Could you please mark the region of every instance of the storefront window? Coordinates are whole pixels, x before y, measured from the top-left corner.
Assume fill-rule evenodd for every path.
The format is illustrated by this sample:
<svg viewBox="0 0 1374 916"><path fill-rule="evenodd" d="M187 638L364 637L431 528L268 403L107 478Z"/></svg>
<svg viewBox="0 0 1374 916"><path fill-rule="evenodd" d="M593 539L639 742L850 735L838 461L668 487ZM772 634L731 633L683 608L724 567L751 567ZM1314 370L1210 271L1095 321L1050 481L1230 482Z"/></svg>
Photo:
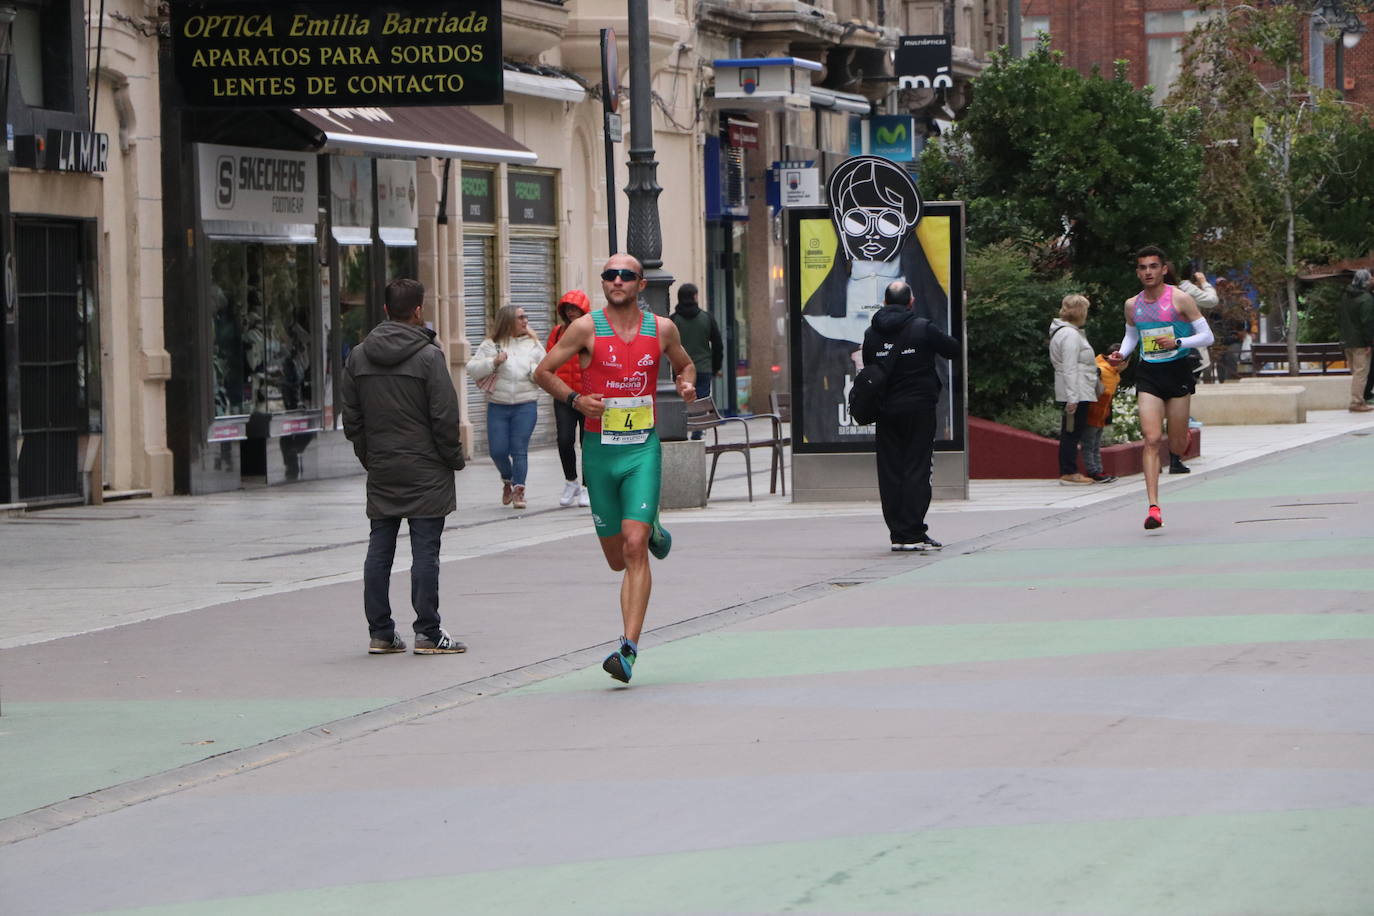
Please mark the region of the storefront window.
<svg viewBox="0 0 1374 916"><path fill-rule="evenodd" d="M312 369L312 246L255 242L215 241L211 243L211 305L213 309L214 347L213 359L215 415L219 417L302 409L316 406Z"/></svg>
<svg viewBox="0 0 1374 916"><path fill-rule="evenodd" d="M368 297L371 286L370 247L362 245L339 245L339 257L340 351L341 365L346 361L351 350L365 338L369 330Z"/></svg>
<svg viewBox="0 0 1374 916"><path fill-rule="evenodd" d="M398 278L418 278L418 247L387 246L386 251L387 268L386 283Z"/></svg>

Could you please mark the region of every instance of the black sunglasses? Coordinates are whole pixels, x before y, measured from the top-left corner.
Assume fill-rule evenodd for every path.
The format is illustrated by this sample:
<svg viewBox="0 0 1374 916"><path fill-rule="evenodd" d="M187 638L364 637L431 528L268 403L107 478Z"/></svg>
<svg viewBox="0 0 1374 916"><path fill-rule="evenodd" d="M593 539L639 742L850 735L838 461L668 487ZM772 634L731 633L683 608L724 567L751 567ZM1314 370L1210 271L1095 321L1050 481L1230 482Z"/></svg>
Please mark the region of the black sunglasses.
<svg viewBox="0 0 1374 916"><path fill-rule="evenodd" d="M623 282L628 283L640 280L642 275L632 270L623 268L621 269L608 269L602 272L600 276L603 281L608 282L612 282L618 278Z"/></svg>

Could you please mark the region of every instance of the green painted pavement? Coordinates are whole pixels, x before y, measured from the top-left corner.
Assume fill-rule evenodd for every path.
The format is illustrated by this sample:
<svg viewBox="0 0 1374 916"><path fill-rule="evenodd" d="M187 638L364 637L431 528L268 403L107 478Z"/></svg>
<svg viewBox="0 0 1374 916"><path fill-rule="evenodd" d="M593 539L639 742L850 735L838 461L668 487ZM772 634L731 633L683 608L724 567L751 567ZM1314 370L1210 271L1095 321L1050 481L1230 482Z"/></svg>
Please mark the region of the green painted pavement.
<svg viewBox="0 0 1374 916"><path fill-rule="evenodd" d="M1218 476L1210 475L1179 489L1169 488L1163 495L1164 506L1174 503L1192 503L1217 500L1264 499L1311 502L1324 495L1370 491L1371 483L1368 471L1374 461L1374 436L1347 436L1329 443L1304 447L1277 460L1250 466Z"/></svg>
<svg viewBox="0 0 1374 916"><path fill-rule="evenodd" d="M0 723L0 760L4 761L5 778L0 781L0 817L7 817L72 797L153 774L386 705L394 699L342 699L205 701L199 700L134 701L5 702Z"/></svg>
<svg viewBox="0 0 1374 916"><path fill-rule="evenodd" d="M1151 543L1147 553L1152 568L1169 570L1171 586L1205 587L1225 569L1233 569L1240 578L1225 587L1268 587L1272 585L1248 585L1252 576L1269 573L1285 577L1291 565L1306 588L1331 588L1325 580L1328 572L1346 572L1323 568L1320 576L1314 576L1310 561L1351 562L1350 573L1371 575L1364 588L1374 587L1374 570L1369 569L1374 552L1374 536L1257 542ZM1057 571L1063 563L1064 548L1059 546L1016 550L1003 548L944 558L939 562L872 583L865 587L909 587L915 584L984 585L1023 584L1028 577L1059 585L1071 586L1074 575L1049 580L1045 574ZM1074 546L1073 568L1112 575L1112 581L1140 574L1142 552L1118 547Z"/></svg>
<svg viewBox="0 0 1374 916"><path fill-rule="evenodd" d="M1374 639L1374 614L1246 615L1018 622L898 627L854 627L780 631L718 631L645 649L636 664L635 684L690 683L825 674L923 666L1211 646L1359 639ZM613 684L598 665L524 687L504 696L608 689Z"/></svg>
<svg viewBox="0 0 1374 916"><path fill-rule="evenodd" d="M123 912L209 916L216 914L327 914L437 912L473 914L663 914L812 912L833 913L940 913L949 916L1013 916L1092 913L1101 916L1158 916L1163 913L1215 916L1369 916L1374 886L1368 855L1374 844L1374 808L1357 808L946 829L789 842L503 870L448 877L416 878L147 908Z"/></svg>

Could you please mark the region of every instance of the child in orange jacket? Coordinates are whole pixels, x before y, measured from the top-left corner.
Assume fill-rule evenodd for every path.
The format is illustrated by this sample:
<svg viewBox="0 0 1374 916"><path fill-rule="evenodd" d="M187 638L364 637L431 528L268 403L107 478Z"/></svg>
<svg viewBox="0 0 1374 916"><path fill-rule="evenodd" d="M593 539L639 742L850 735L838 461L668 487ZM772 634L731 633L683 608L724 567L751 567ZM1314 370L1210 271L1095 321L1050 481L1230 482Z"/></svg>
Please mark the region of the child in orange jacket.
<svg viewBox="0 0 1374 916"><path fill-rule="evenodd" d="M1120 370L1112 366L1104 355L1098 355L1095 361L1098 368L1102 392L1088 411L1081 441L1081 451L1087 476L1097 483L1109 483L1115 481L1117 477L1103 473L1100 447L1104 428L1111 416L1112 401L1120 382Z"/></svg>

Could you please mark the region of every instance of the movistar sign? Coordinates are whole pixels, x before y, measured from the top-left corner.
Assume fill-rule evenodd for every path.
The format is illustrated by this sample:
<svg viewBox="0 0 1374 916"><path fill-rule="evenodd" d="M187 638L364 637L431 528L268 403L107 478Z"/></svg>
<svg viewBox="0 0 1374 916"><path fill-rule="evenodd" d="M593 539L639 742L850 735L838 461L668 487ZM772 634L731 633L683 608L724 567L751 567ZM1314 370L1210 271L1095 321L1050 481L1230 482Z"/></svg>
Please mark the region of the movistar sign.
<svg viewBox="0 0 1374 916"><path fill-rule="evenodd" d="M914 121L911 115L880 115L872 118L870 127L871 147L871 154L897 162L912 161L915 155L915 142Z"/></svg>

